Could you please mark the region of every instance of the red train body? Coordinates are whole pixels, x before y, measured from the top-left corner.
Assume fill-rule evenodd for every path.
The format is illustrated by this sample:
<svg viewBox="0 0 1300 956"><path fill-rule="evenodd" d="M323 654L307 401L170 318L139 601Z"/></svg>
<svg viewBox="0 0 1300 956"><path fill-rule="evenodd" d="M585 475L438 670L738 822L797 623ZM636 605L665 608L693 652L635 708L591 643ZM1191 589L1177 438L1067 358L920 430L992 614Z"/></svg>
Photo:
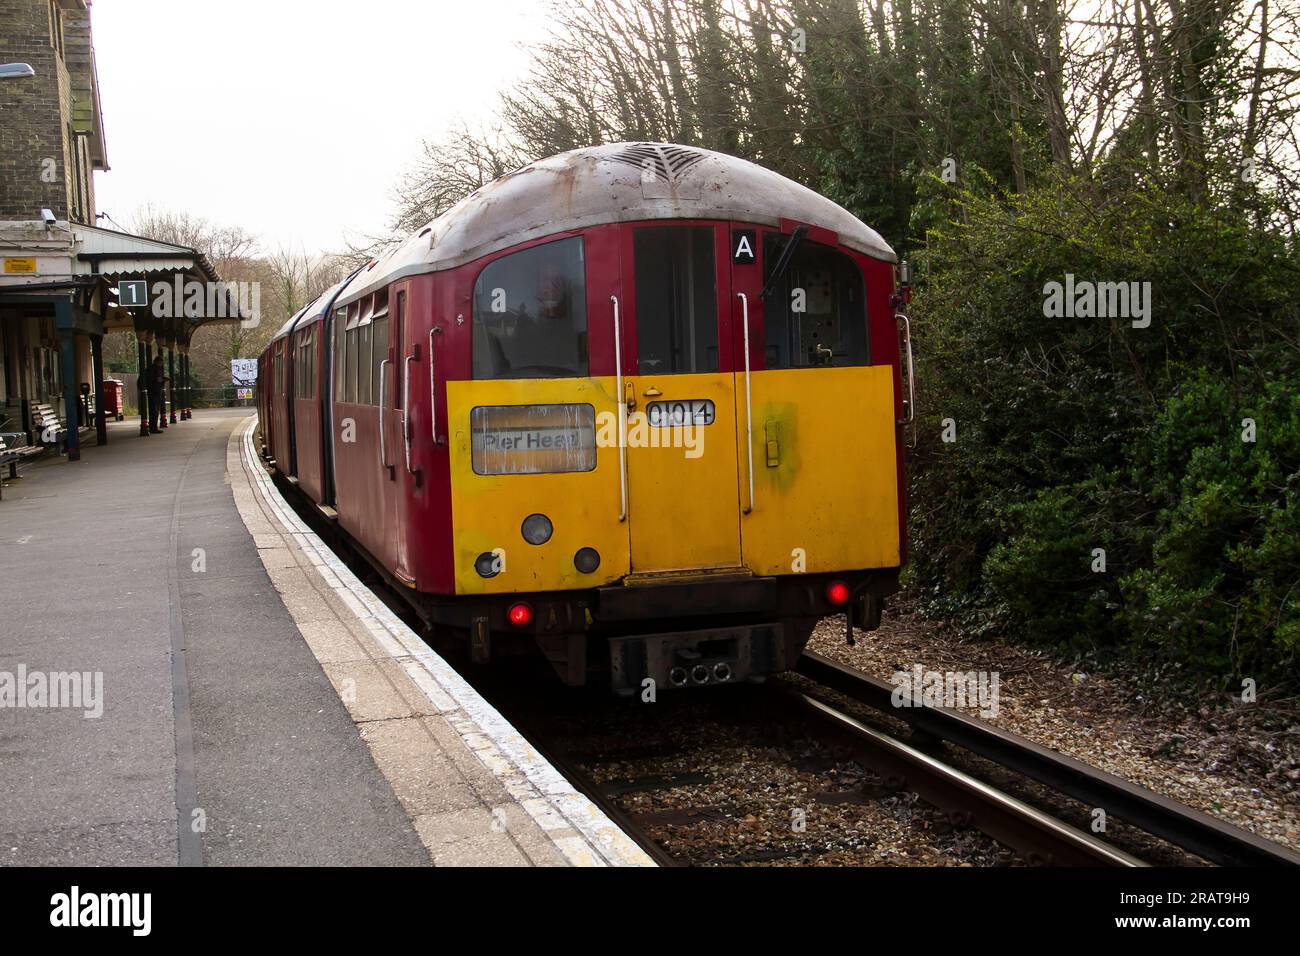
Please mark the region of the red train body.
<svg viewBox="0 0 1300 956"><path fill-rule="evenodd" d="M537 645L570 684L607 671L616 690L689 685L754 678L792 665L818 617L847 609L857 626L874 625L884 596L894 590L905 549L904 457L897 426L908 415L894 304L894 255L880 237L832 202L750 163L702 150L659 144L619 144L572 152L525 167L480 190L397 248L322 295L282 328L260 358L258 415L265 453L411 600L429 622L464 630L476 660L486 660L523 638ZM613 443L595 426L601 421L617 429ZM692 433L703 451L691 458Z"/></svg>

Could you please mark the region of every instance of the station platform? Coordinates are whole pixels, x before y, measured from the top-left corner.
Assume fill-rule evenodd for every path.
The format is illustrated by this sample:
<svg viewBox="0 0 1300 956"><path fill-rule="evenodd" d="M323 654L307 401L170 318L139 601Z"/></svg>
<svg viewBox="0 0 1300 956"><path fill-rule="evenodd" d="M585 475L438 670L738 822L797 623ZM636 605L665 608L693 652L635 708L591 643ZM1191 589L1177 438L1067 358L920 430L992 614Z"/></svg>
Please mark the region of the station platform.
<svg viewBox="0 0 1300 956"><path fill-rule="evenodd" d="M80 463L53 458L27 465L0 502L0 865L651 865L643 851L543 759L507 722L352 575L287 506L255 457L248 409L202 410L162 434L139 439L135 422L114 423L107 446L85 448Z"/></svg>

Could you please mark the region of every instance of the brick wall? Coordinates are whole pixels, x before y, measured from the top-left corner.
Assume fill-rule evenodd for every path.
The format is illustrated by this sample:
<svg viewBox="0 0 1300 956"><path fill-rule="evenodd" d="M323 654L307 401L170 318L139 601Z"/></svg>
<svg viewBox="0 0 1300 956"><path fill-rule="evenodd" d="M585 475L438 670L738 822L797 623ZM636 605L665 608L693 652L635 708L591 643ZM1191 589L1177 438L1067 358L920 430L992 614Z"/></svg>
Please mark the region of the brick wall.
<svg viewBox="0 0 1300 956"><path fill-rule="evenodd" d="M94 67L91 34L90 10L68 10L64 12L64 58L68 74L67 102L71 124L76 132L90 134L95 133L94 90ZM90 139L82 135L79 139L81 156L79 163L70 161L69 168L79 172L76 182L70 188L80 190L80 202L85 213L85 221L94 225L94 185Z"/></svg>
<svg viewBox="0 0 1300 956"><path fill-rule="evenodd" d="M71 218L93 222L93 196L88 156L84 173L78 174L71 130L77 107L90 90L89 24L86 13L63 9L63 54L51 42L51 0L0 0L0 62L27 62L36 70L36 77L0 80L0 220L36 220L42 208L50 208L59 220ZM71 60L77 73L71 75L65 57ZM79 182L81 201L76 200Z"/></svg>

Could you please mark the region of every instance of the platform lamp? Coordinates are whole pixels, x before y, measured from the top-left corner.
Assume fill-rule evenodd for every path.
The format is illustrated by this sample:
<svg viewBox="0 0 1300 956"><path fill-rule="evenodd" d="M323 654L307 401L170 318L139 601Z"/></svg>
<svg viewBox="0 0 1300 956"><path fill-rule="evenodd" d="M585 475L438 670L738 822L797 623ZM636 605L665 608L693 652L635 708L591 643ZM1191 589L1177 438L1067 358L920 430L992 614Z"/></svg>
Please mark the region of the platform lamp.
<svg viewBox="0 0 1300 956"><path fill-rule="evenodd" d="M8 64L0 64L0 80L32 77L36 75L34 70L28 63L10 63Z"/></svg>

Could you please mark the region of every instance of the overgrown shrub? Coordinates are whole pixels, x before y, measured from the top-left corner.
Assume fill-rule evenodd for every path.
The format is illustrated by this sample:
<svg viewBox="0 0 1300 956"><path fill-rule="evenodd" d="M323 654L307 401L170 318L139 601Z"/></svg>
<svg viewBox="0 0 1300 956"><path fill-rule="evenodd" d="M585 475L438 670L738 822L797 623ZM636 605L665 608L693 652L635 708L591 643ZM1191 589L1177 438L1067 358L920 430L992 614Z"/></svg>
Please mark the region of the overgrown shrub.
<svg viewBox="0 0 1300 956"><path fill-rule="evenodd" d="M1178 663L1189 674L1226 681L1245 673L1295 679L1300 630L1300 362L1297 355L1300 270L1288 241L1229 211L1198 207L1178 196L1142 186L1103 195L1087 182L1060 182L1008 198L968 188L949 224L931 229L914 310L923 435L913 463L911 581L933 610L962 616L969 626L1010 630L1022 638L1085 653L1116 653ZM1045 318L1044 285L1071 273L1079 280L1152 283L1151 325L1137 328L1129 317ZM1255 420L1254 442L1242 440L1246 417ZM955 442L940 441L946 425Z"/></svg>
<svg viewBox="0 0 1300 956"><path fill-rule="evenodd" d="M1143 647L1166 645L1192 662L1233 674L1293 665L1300 642L1300 376L1268 383L1255 393L1235 397L1227 382L1203 370L1168 402L1153 428L1136 446L1134 480L1156 512L1154 522L1144 530L1147 564L1122 574L1128 629Z"/></svg>

